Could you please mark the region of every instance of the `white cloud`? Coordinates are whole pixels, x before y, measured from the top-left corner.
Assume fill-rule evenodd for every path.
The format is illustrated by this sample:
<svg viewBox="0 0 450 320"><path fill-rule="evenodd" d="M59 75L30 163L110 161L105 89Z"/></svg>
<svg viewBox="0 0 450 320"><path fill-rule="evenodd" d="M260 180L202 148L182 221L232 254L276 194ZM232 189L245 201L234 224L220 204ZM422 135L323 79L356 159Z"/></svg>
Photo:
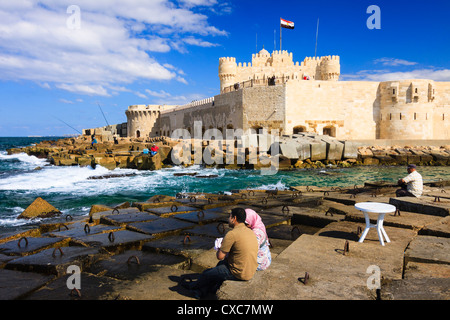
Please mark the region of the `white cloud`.
<svg viewBox="0 0 450 320"><path fill-rule="evenodd" d="M91 95L110 96L119 88L140 80L174 80L187 83L183 77L184 73L176 67L161 64L149 55L153 52L166 53L173 49L186 52L183 46L190 45L210 47L215 45L198 37L207 36L226 35L226 32L210 25L206 15L196 13L191 9L197 6L212 7L217 4L217 0L186 0L178 6L168 0L77 0L76 4L80 9L80 28L75 30L68 28L66 22L72 16L65 11L72 2L57 0L15 0L0 2L0 80L31 80L47 88L54 87L72 92Z"/></svg>
<svg viewBox="0 0 450 320"><path fill-rule="evenodd" d="M386 66L407 66L416 65L417 63L418 62L413 62L401 59L393 58L381 58L375 60L374 63L380 63Z"/></svg>

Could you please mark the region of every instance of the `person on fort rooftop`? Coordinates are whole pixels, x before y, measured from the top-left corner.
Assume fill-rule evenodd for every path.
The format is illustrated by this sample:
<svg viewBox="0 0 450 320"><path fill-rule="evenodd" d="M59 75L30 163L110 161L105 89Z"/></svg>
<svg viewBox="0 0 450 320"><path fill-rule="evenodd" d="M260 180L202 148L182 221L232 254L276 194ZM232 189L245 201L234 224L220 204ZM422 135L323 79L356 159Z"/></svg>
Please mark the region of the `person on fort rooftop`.
<svg viewBox="0 0 450 320"><path fill-rule="evenodd" d="M396 191L396 196L399 197L409 196L414 197L421 197L423 190L423 180L421 174L418 173L416 169L416 165L410 163L407 167L408 176L398 180L398 185L402 187Z"/></svg>
<svg viewBox="0 0 450 320"><path fill-rule="evenodd" d="M254 210L250 209L245 209L246 215L245 223L255 234L258 241L259 247L257 259L258 265L257 271L266 270L270 266L271 262L271 255L269 245L269 241L264 223L263 223L261 218Z"/></svg>
<svg viewBox="0 0 450 320"><path fill-rule="evenodd" d="M258 266L257 259L259 245L254 232L245 225L246 217L246 211L242 208L234 208L231 212L228 220L231 230L227 232L221 244L220 248L217 248L216 256L219 261L216 267L204 270L196 282L181 283L181 285L193 291L194 295L199 298L205 297L208 293L216 291L225 280L242 280L246 281L252 279Z"/></svg>

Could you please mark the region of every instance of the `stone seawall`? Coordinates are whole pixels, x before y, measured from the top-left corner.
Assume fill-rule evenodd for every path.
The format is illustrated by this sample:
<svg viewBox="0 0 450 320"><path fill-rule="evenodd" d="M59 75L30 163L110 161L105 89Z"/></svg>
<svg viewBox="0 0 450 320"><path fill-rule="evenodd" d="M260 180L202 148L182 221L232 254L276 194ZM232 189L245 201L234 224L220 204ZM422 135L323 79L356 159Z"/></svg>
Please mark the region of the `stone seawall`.
<svg viewBox="0 0 450 320"><path fill-rule="evenodd" d="M203 164L209 167L216 167L230 169L258 169L269 166L270 162L278 164L278 170L290 170L306 168L319 168L329 165L343 167L350 167L360 165L404 165L412 163L423 166L445 166L450 164L450 141L431 141L430 145L422 146L427 142L399 141L344 141L325 135L320 135L309 133L300 133L292 135L284 135L272 141L265 136L257 134L244 136L241 145L223 142L223 146L215 147L212 141L200 140L174 140L164 137L142 139L132 138L120 138L114 142L104 141L98 136L99 142L92 145L91 137L85 135L74 138L68 138L55 141L44 141L34 146L8 149L8 154L25 153L49 160L51 164L61 166L93 166L100 165L110 170L117 168L129 168L143 170L157 170L167 166L180 164L186 166L193 165L200 157ZM159 153L153 157L143 153L144 149L150 149L153 143L159 147ZM214 162L205 161L205 155L210 155ZM178 156L171 156L174 150ZM233 161L228 160L231 154ZM201 151L201 157L196 153ZM174 159L180 159L174 163Z"/></svg>

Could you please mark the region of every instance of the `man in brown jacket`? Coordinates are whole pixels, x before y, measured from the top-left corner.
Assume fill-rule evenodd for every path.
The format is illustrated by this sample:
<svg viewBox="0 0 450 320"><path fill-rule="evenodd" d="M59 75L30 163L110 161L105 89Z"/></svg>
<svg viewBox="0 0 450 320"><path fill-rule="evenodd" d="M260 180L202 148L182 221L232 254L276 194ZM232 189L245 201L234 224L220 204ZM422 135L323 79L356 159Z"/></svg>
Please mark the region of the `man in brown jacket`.
<svg viewBox="0 0 450 320"><path fill-rule="evenodd" d="M225 280L250 280L254 275L258 266L257 261L258 243L254 232L245 225L246 214L244 208L236 208L231 211L229 218L229 225L232 229L224 237L221 247L217 250L216 257L220 260L216 267L205 270L200 276L198 281L190 283L185 286L192 290L195 296L199 298L206 296L208 292L217 290Z"/></svg>

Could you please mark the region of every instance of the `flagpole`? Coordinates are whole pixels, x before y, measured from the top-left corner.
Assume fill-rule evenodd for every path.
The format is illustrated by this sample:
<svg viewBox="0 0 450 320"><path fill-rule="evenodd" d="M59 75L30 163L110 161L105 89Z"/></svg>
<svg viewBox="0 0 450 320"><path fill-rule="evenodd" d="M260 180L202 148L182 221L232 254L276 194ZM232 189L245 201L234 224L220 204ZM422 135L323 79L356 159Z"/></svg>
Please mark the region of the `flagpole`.
<svg viewBox="0 0 450 320"><path fill-rule="evenodd" d="M280 53L282 49L282 33L281 20L281 16L280 19Z"/></svg>
<svg viewBox="0 0 450 320"><path fill-rule="evenodd" d="M315 53L315 57L316 59L317 51L317 44L318 38L319 22L319 17L317 23L316 38Z"/></svg>
<svg viewBox="0 0 450 320"><path fill-rule="evenodd" d="M272 50L276 51L276 29L274 29L274 49Z"/></svg>

